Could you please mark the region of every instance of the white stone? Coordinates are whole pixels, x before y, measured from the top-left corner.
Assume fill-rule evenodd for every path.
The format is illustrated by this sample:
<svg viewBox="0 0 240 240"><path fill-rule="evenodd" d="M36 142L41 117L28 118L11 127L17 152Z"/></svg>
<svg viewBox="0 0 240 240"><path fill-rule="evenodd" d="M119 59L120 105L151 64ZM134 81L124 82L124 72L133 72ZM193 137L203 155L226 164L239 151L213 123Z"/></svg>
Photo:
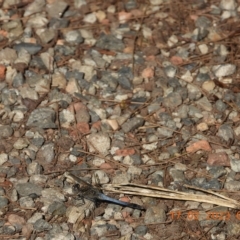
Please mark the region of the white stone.
<svg viewBox="0 0 240 240"><path fill-rule="evenodd" d="M111 5L107 8L107 12L110 13L115 13L116 11L116 6L115 5Z"/></svg>
<svg viewBox="0 0 240 240"><path fill-rule="evenodd" d="M87 140L90 153L91 152L98 152L104 155L108 154L110 147L110 139L108 135L103 133L93 133L89 135L88 134Z"/></svg>
<svg viewBox="0 0 240 240"><path fill-rule="evenodd" d="M210 80L209 81L205 81L202 85L202 88L207 91L208 91L208 92L213 90L215 88L215 84L214 81Z"/></svg>
<svg viewBox="0 0 240 240"><path fill-rule="evenodd" d="M133 165L134 161L131 156L127 155L128 156L125 156L122 162L123 162L123 164L129 165Z"/></svg>
<svg viewBox="0 0 240 240"><path fill-rule="evenodd" d="M142 169L135 166L130 166L127 171L128 174L133 175L139 175L137 176L141 175L142 171Z"/></svg>
<svg viewBox="0 0 240 240"><path fill-rule="evenodd" d="M208 46L205 44L200 44L198 47L202 55L203 54L207 54L208 52Z"/></svg>
<svg viewBox="0 0 240 240"><path fill-rule="evenodd" d="M225 10L232 11L236 9L237 8L237 4L235 0L221 0L220 5L221 8Z"/></svg>
<svg viewBox="0 0 240 240"><path fill-rule="evenodd" d="M74 7L78 9L85 5L87 5L86 1L84 0L74 0Z"/></svg>
<svg viewBox="0 0 240 240"><path fill-rule="evenodd" d="M167 43L169 47L171 47L175 45L177 42L178 44L178 40L177 36L173 35L168 39Z"/></svg>
<svg viewBox="0 0 240 240"><path fill-rule="evenodd" d="M68 82L68 83L65 90L66 90L66 92L70 94L74 94L76 91L76 93L80 93L80 88L78 84L76 79L70 79Z"/></svg>
<svg viewBox="0 0 240 240"><path fill-rule="evenodd" d="M85 29L81 29L79 30L81 34L81 36L85 39L89 39L93 38L93 34L92 31Z"/></svg>
<svg viewBox="0 0 240 240"><path fill-rule="evenodd" d="M106 121L111 127L115 132L119 127L118 123L116 119L107 119Z"/></svg>
<svg viewBox="0 0 240 240"><path fill-rule="evenodd" d="M221 20L224 20L230 18L232 15L233 14L229 11L223 11L221 15Z"/></svg>
<svg viewBox="0 0 240 240"><path fill-rule="evenodd" d="M84 44L91 46L94 46L96 44L97 40L93 38L88 38L90 39L86 39L84 40Z"/></svg>
<svg viewBox="0 0 240 240"><path fill-rule="evenodd" d="M29 98L33 100L37 100L38 99L38 95L36 91L33 89L27 86L21 86L20 88L19 86L19 91L21 96L23 97L21 98Z"/></svg>
<svg viewBox="0 0 240 240"><path fill-rule="evenodd" d="M77 157L71 154L70 156L69 154L69 160L72 162L76 162L77 161Z"/></svg>
<svg viewBox="0 0 240 240"><path fill-rule="evenodd" d="M13 80L17 73L16 69L15 69L10 66L7 67L7 68L5 81L10 85L12 85Z"/></svg>
<svg viewBox="0 0 240 240"><path fill-rule="evenodd" d="M97 157L96 156L93 160L93 165L98 167L102 165L104 162L105 164L105 160L101 158Z"/></svg>
<svg viewBox="0 0 240 240"><path fill-rule="evenodd" d="M228 76L234 73L236 69L236 65L230 64L226 64L222 65L216 65L212 67L212 71L213 71L216 77L223 77Z"/></svg>
<svg viewBox="0 0 240 240"><path fill-rule="evenodd" d="M75 118L73 113L70 111L66 109L63 109L60 113L60 119L64 119L64 122L61 122L61 127L64 127L69 128L74 121L75 123Z"/></svg>
<svg viewBox="0 0 240 240"><path fill-rule="evenodd" d="M200 123L197 125L197 130L202 131L202 132L208 130L208 125L204 122Z"/></svg>
<svg viewBox="0 0 240 240"><path fill-rule="evenodd" d="M101 184L105 184L109 183L109 178L106 173L102 170L98 170L96 171L95 171L92 177L92 182L94 185Z"/></svg>
<svg viewBox="0 0 240 240"><path fill-rule="evenodd" d="M65 88L67 83L67 81L63 74L59 73L56 73L52 75L52 87L57 87L61 89Z"/></svg>
<svg viewBox="0 0 240 240"><path fill-rule="evenodd" d="M14 110L12 113L14 114L13 119L14 122L21 122L19 121L23 120L24 116L23 112L19 110Z"/></svg>
<svg viewBox="0 0 240 240"><path fill-rule="evenodd" d="M92 24L96 23L97 19L96 15L93 13L92 13L85 15L85 16L83 20L84 22Z"/></svg>
<svg viewBox="0 0 240 240"><path fill-rule="evenodd" d="M31 59L31 55L24 49L23 48L21 49L20 50L18 54L18 57L15 61L14 63L16 64L19 63L26 63L24 64L28 65Z"/></svg>
<svg viewBox="0 0 240 240"><path fill-rule="evenodd" d="M44 16L38 15L36 17L35 13L33 16L31 16L27 22L27 26L30 27L38 29L39 28L43 28L49 23L48 19Z"/></svg>
<svg viewBox="0 0 240 240"><path fill-rule="evenodd" d="M45 93L49 92L50 88L50 83L49 79L43 79L45 78L41 79L37 82L35 86L35 90L39 93Z"/></svg>
<svg viewBox="0 0 240 240"><path fill-rule="evenodd" d="M8 155L5 153L1 153L0 156L0 165L1 165L8 161Z"/></svg>
<svg viewBox="0 0 240 240"><path fill-rule="evenodd" d="M51 49L49 49L49 52L45 52L40 54L40 57L47 69L51 72L53 71L53 64L54 60L51 52Z"/></svg>
<svg viewBox="0 0 240 240"><path fill-rule="evenodd" d="M181 79L187 82L191 83L193 80L193 79L192 75L190 71L186 71L186 73L181 76Z"/></svg>
<svg viewBox="0 0 240 240"><path fill-rule="evenodd" d="M88 81L90 81L92 78L94 74L95 76L96 72L96 71L93 66L82 65L78 70L80 71L78 72L83 72L84 74L84 79Z"/></svg>
<svg viewBox="0 0 240 240"><path fill-rule="evenodd" d="M143 26L142 29L143 34L144 38L149 39L152 37L152 30L149 28L145 26Z"/></svg>
<svg viewBox="0 0 240 240"><path fill-rule="evenodd" d="M100 10L96 12L96 16L99 22L102 22L106 17L106 13L104 11Z"/></svg>
<svg viewBox="0 0 240 240"><path fill-rule="evenodd" d="M150 0L151 5L159 5L163 3L163 0Z"/></svg>
<svg viewBox="0 0 240 240"><path fill-rule="evenodd" d="M240 126L238 126L238 127L234 129L235 134L238 136L240 136Z"/></svg>
<svg viewBox="0 0 240 240"><path fill-rule="evenodd" d="M143 146L143 149L152 151L153 150L157 149L157 144L159 143L155 142L153 143L147 144L143 144L142 148Z"/></svg>

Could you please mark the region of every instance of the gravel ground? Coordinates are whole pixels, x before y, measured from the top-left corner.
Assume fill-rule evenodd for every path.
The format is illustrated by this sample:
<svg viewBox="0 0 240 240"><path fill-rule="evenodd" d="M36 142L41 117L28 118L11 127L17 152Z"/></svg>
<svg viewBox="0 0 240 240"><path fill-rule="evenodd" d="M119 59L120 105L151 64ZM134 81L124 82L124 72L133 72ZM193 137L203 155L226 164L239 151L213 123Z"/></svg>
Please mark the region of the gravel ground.
<svg viewBox="0 0 240 240"><path fill-rule="evenodd" d="M144 0L106 1L74 0L70 1L44 0L27 1L15 0L0 0L0 166L0 239L9 239L65 240L72 239L120 239L125 240L150 239L202 239L223 240L240 238L240 194L240 124L240 77L239 73L240 39L240 0ZM64 177L66 170L90 183L102 186L105 193L113 198L143 206L147 210L139 210L108 203L94 203L88 200L83 201L74 195L71 182ZM124 189L124 184L134 189L135 195ZM161 191L166 195L157 196ZM218 202L217 197L225 200Z"/></svg>

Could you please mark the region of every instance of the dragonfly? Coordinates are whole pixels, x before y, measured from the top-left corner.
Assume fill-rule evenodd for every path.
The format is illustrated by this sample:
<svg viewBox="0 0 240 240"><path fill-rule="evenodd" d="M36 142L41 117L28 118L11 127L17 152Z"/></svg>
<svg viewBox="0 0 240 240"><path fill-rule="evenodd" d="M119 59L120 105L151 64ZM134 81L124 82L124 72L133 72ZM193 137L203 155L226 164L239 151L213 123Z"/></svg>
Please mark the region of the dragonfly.
<svg viewBox="0 0 240 240"><path fill-rule="evenodd" d="M74 194L76 194L79 198L83 200L83 204L84 202L84 198L89 200L95 203L100 202L107 202L119 205L125 207L127 207L140 210L145 210L145 208L144 207L137 204L131 203L126 202L115 199L108 196L103 193L102 190L94 186L82 179L76 176L69 172L65 172L65 177L74 182L76 182L77 183L73 185L72 189ZM80 188L80 184L82 185Z"/></svg>

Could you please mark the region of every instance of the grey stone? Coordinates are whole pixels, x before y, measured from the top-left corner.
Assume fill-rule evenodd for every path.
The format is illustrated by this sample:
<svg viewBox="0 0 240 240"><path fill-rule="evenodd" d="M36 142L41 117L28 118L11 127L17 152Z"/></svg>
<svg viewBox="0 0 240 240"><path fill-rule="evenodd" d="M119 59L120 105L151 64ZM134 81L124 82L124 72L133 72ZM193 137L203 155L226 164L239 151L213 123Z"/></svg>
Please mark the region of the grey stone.
<svg viewBox="0 0 240 240"><path fill-rule="evenodd" d="M226 170L223 166L210 166L208 172L209 170L210 175L214 176L212 177L214 178L218 178L226 174L227 171Z"/></svg>
<svg viewBox="0 0 240 240"><path fill-rule="evenodd" d="M33 135L35 136L31 139L31 143L34 145L38 147L41 147L45 140L44 141L44 137L37 132Z"/></svg>
<svg viewBox="0 0 240 240"><path fill-rule="evenodd" d="M49 28L57 30L58 29L63 28L67 28L69 24L69 20L65 18L51 18L49 24Z"/></svg>
<svg viewBox="0 0 240 240"><path fill-rule="evenodd" d="M17 91L14 89L7 89L7 88L3 90L2 93L2 103L5 105L11 105L15 104L15 101L16 103L18 97L17 95Z"/></svg>
<svg viewBox="0 0 240 240"><path fill-rule="evenodd" d="M166 96L163 100L163 104L164 106L169 108L172 109L173 109L182 104L182 98L180 94L175 92L170 93L167 97Z"/></svg>
<svg viewBox="0 0 240 240"><path fill-rule="evenodd" d="M129 67L125 67L125 66L121 68L118 72L118 76L117 80L120 86L125 89L130 90L132 87L131 79L133 79L132 69Z"/></svg>
<svg viewBox="0 0 240 240"><path fill-rule="evenodd" d="M20 196L27 196L31 194L35 194L39 196L41 195L42 187L39 186L33 183L28 182L26 183L21 183L17 184L15 188L16 188L17 191Z"/></svg>
<svg viewBox="0 0 240 240"><path fill-rule="evenodd" d="M143 236L147 233L148 229L148 227L144 225L141 225L137 226L134 230L135 233L141 236Z"/></svg>
<svg viewBox="0 0 240 240"><path fill-rule="evenodd" d="M18 87L23 85L24 81L24 78L22 73L18 73L14 76L13 81L13 87L18 88Z"/></svg>
<svg viewBox="0 0 240 240"><path fill-rule="evenodd" d="M184 177L183 171L180 171L174 168L171 168L169 172L171 176L175 182L183 182L185 179L185 175Z"/></svg>
<svg viewBox="0 0 240 240"><path fill-rule="evenodd" d="M33 163L28 164L27 169L28 174L31 175L36 174L40 174L42 171L42 169L40 165L38 164L40 163L35 162L31 162Z"/></svg>
<svg viewBox="0 0 240 240"><path fill-rule="evenodd" d="M209 33L209 31L207 29L203 28L197 28L193 31L192 40L196 41L200 41L204 39Z"/></svg>
<svg viewBox="0 0 240 240"><path fill-rule="evenodd" d="M122 51L124 49L124 45L122 41L121 40L116 38L115 36L111 35L103 35L97 40L96 47L97 47L108 50L118 51Z"/></svg>
<svg viewBox="0 0 240 240"><path fill-rule="evenodd" d="M112 180L112 184L118 184L129 183L130 178L129 174L125 173L120 173L122 174L118 174L114 176Z"/></svg>
<svg viewBox="0 0 240 240"><path fill-rule="evenodd" d="M134 0L129 0L125 3L125 7L127 11L129 11L133 9L136 9L137 7L137 2Z"/></svg>
<svg viewBox="0 0 240 240"><path fill-rule="evenodd" d="M38 232L47 231L51 229L52 228L51 224L49 224L46 220L42 219L40 219L36 221L33 225L34 229Z"/></svg>
<svg viewBox="0 0 240 240"><path fill-rule="evenodd" d="M14 226L10 225L4 225L2 229L2 232L5 234L10 236L15 234L16 232L16 228Z"/></svg>
<svg viewBox="0 0 240 240"><path fill-rule="evenodd" d="M219 189L221 188L221 184L219 183L218 179L212 179L209 181L208 181L204 178L196 178L192 179L191 183L195 186L206 189Z"/></svg>
<svg viewBox="0 0 240 240"><path fill-rule="evenodd" d="M52 203L54 199L54 201L62 202L65 201L65 197L63 193L62 193L56 189L52 188L47 188L42 190L42 199L45 205L48 205Z"/></svg>
<svg viewBox="0 0 240 240"><path fill-rule="evenodd" d="M194 106L190 105L192 106L189 106L189 110L188 115L192 117L197 118L199 119L203 117L202 112L202 111Z"/></svg>
<svg viewBox="0 0 240 240"><path fill-rule="evenodd" d="M83 108L82 108L78 110L75 115L76 117L77 122L80 123L85 122L83 123L88 123L90 120L90 115L87 109Z"/></svg>
<svg viewBox="0 0 240 240"><path fill-rule="evenodd" d="M18 170L15 166L13 166L8 169L7 177L10 178L16 175L16 174Z"/></svg>
<svg viewBox="0 0 240 240"><path fill-rule="evenodd" d="M120 230L119 228L121 235L121 236L125 236L132 233L133 229L132 228L128 223L124 222L120 225Z"/></svg>
<svg viewBox="0 0 240 240"><path fill-rule="evenodd" d="M13 132L13 130L11 126L7 125L0 125L0 139L3 138L7 138L11 136L12 136Z"/></svg>
<svg viewBox="0 0 240 240"><path fill-rule="evenodd" d="M19 52L22 49L26 50L29 54L33 55L37 53L42 49L41 45L30 43L26 43L22 42L18 44L16 44L12 47L17 51Z"/></svg>
<svg viewBox="0 0 240 240"><path fill-rule="evenodd" d="M26 17L38 12L42 11L42 10L44 7L46 3L45 0L34 0L34 1L27 5L27 7L25 9L24 13L24 17Z"/></svg>
<svg viewBox="0 0 240 240"><path fill-rule="evenodd" d="M97 224L92 227L91 230L90 234L91 236L95 235L99 237L101 237L107 234L108 230L108 228L106 222L102 221L101 220L101 224Z"/></svg>
<svg viewBox="0 0 240 240"><path fill-rule="evenodd" d="M227 141L232 141L234 138L234 133L232 127L228 124L224 124L220 126L218 130L217 135L218 136L224 140Z"/></svg>
<svg viewBox="0 0 240 240"><path fill-rule="evenodd" d="M181 118L186 118L188 117L189 107L188 105L183 104L177 108L174 112L174 116Z"/></svg>
<svg viewBox="0 0 240 240"><path fill-rule="evenodd" d="M159 127L161 128L157 128L157 131L158 135L165 137L172 137L174 131L171 129L166 128L162 127L163 128Z"/></svg>
<svg viewBox="0 0 240 240"><path fill-rule="evenodd" d="M80 31L76 30L70 30L72 31L68 31L65 35L65 40L69 43L75 45L77 45L83 43L84 40L81 35Z"/></svg>
<svg viewBox="0 0 240 240"><path fill-rule="evenodd" d="M31 197L27 196L23 197L22 196L19 200L19 203L22 208L33 208L35 204L34 203L33 199Z"/></svg>
<svg viewBox="0 0 240 240"><path fill-rule="evenodd" d="M204 110L206 111L210 111L208 112L212 111L212 106L208 99L206 99L208 98L204 96L204 97L200 99L197 101L196 100L196 104Z"/></svg>
<svg viewBox="0 0 240 240"><path fill-rule="evenodd" d="M212 24L211 19L210 21L207 17L203 16L200 16L200 18L199 16L195 22L196 27L203 28L207 28L211 26Z"/></svg>
<svg viewBox="0 0 240 240"><path fill-rule="evenodd" d="M231 237L229 238L233 237L234 238L235 236L239 236L240 234L240 223L236 223L231 221L227 224L227 236ZM238 220L238 216L239 216L237 213L237 218ZM223 240L225 237L224 235Z"/></svg>
<svg viewBox="0 0 240 240"><path fill-rule="evenodd" d="M125 89L130 90L132 89L132 85L130 80L126 77L124 76L120 76L117 80L120 86Z"/></svg>
<svg viewBox="0 0 240 240"><path fill-rule="evenodd" d="M39 108L41 109L37 109L33 111L32 111L30 115L26 125L29 127L37 127L45 129L46 128L56 128L56 124L54 123L55 119L55 112L53 109L49 108Z"/></svg>
<svg viewBox="0 0 240 240"><path fill-rule="evenodd" d="M40 40L41 38L42 43L46 43L44 44L48 43L53 40L55 36L57 33L52 29L45 29L45 30L40 32L39 35Z"/></svg>
<svg viewBox="0 0 240 240"><path fill-rule="evenodd" d="M40 164L50 164L53 160L55 156L54 149L54 145L53 143L50 143L43 145L40 149L37 154L37 158Z"/></svg>
<svg viewBox="0 0 240 240"><path fill-rule="evenodd" d="M56 18L60 18L68 6L68 4L66 2L62 1L56 1L58 2L54 2L50 4L47 4L47 5L46 9L50 18L52 17Z"/></svg>
<svg viewBox="0 0 240 240"><path fill-rule="evenodd" d="M9 201L8 200L6 197L0 196L0 209L6 207L7 206Z"/></svg>
<svg viewBox="0 0 240 240"><path fill-rule="evenodd" d="M68 103L69 105L72 101L72 98L67 94L60 92L56 89L53 89L49 94L49 98L50 102L57 102L64 101Z"/></svg>
<svg viewBox="0 0 240 240"><path fill-rule="evenodd" d="M227 108L227 106L223 101L219 99L219 100L216 101L215 104L216 109L220 112L224 112Z"/></svg>
<svg viewBox="0 0 240 240"><path fill-rule="evenodd" d="M128 120L128 121L123 124L122 125L122 130L126 133L132 131L133 131L139 127L143 126L145 121L144 120L143 118L135 117Z"/></svg>
<svg viewBox="0 0 240 240"><path fill-rule="evenodd" d="M152 206L148 208L145 215L144 219L144 223L147 224L153 224L162 223L166 221L166 217L165 210L158 206Z"/></svg>
<svg viewBox="0 0 240 240"><path fill-rule="evenodd" d="M48 209L48 213L49 213L54 216L56 215L59 216L64 216L66 213L66 207L63 202L54 201L53 203L49 205Z"/></svg>

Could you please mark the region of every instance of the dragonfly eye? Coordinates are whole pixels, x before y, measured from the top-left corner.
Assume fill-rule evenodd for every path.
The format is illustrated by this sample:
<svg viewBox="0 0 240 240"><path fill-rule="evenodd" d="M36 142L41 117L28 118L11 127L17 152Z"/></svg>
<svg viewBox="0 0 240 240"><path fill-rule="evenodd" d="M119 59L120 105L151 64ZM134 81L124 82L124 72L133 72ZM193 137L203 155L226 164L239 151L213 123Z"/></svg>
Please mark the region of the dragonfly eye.
<svg viewBox="0 0 240 240"><path fill-rule="evenodd" d="M74 184L72 188L72 189L74 193L78 193L80 189L80 188L79 184Z"/></svg>

